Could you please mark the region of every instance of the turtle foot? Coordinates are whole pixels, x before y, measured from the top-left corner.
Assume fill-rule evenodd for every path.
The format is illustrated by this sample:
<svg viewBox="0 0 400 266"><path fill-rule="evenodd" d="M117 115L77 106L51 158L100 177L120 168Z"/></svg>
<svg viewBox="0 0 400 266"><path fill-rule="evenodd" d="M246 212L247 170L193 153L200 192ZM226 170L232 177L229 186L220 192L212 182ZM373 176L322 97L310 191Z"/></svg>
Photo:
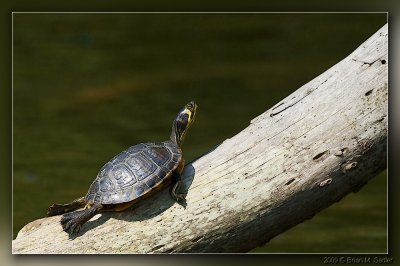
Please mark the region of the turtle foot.
<svg viewBox="0 0 400 266"><path fill-rule="evenodd" d="M95 204L90 207L90 208L82 210L78 210L73 212L67 213L63 215L60 222L64 231L68 233L71 239L79 233L83 224L85 223L98 213L103 210L103 205L99 204Z"/></svg>
<svg viewBox="0 0 400 266"><path fill-rule="evenodd" d="M64 204L54 204L50 206L47 211L47 217L58 215L62 214L66 212Z"/></svg>
<svg viewBox="0 0 400 266"><path fill-rule="evenodd" d="M63 215L60 222L62 226L63 230L71 236L78 234L81 229L83 222L81 213L85 212L83 211L76 211L74 212L68 213Z"/></svg>
<svg viewBox="0 0 400 266"><path fill-rule="evenodd" d="M171 195L175 201L179 203L180 202L182 202L186 200L186 195L183 193L176 193L174 190L171 194Z"/></svg>

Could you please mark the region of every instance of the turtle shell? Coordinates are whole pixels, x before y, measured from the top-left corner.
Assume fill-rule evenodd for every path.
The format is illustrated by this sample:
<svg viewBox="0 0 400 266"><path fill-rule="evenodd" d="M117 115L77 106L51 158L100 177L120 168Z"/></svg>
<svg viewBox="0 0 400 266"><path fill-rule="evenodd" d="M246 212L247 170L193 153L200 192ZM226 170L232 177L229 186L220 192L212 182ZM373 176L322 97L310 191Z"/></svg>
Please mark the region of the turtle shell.
<svg viewBox="0 0 400 266"><path fill-rule="evenodd" d="M159 143L142 143L131 147L117 155L102 167L93 183L92 183L86 196L86 200L91 203L112 204L122 203L131 201L149 192L160 185L163 181L171 176L172 171L176 169L182 157L181 150L170 141Z"/></svg>

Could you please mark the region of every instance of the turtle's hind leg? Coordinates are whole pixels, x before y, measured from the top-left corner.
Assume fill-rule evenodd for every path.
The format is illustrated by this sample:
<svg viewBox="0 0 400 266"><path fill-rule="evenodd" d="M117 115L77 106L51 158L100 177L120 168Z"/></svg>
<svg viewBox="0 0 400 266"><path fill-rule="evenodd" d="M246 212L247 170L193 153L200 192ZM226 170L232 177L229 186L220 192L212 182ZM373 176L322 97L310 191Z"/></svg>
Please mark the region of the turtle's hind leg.
<svg viewBox="0 0 400 266"><path fill-rule="evenodd" d="M70 212L77 209L85 206L86 204L86 202L85 197L81 197L69 203L65 204L55 204L51 205L48 209L47 214L48 217L58 215L65 213Z"/></svg>
<svg viewBox="0 0 400 266"><path fill-rule="evenodd" d="M68 233L71 236L78 233L80 230L82 225L104 209L104 205L97 203L96 203L86 209L76 211L64 214L61 219L61 221L60 221L64 231Z"/></svg>

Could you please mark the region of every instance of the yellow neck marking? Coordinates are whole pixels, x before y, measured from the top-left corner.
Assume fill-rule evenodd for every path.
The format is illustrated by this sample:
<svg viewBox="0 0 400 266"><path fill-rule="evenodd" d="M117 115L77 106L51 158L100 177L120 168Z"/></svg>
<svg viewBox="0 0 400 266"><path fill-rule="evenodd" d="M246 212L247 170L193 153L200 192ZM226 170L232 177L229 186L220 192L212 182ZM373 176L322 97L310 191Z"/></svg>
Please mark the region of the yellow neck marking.
<svg viewBox="0 0 400 266"><path fill-rule="evenodd" d="M188 123L190 123L192 119L191 120L192 112L191 111L185 108L183 112L184 113L188 115Z"/></svg>

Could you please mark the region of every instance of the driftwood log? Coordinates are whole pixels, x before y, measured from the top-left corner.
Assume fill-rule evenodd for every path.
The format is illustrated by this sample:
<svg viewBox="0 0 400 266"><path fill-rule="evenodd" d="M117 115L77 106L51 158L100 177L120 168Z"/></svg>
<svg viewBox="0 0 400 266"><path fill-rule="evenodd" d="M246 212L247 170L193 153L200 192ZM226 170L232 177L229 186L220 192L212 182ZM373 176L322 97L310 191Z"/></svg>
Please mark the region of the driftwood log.
<svg viewBox="0 0 400 266"><path fill-rule="evenodd" d="M13 253L115 253L204 252L245 252L264 244L275 236L313 216L318 212L336 202L349 193L358 190L379 172L386 168L387 158L388 69L388 26L385 25L349 56L313 80L309 82L267 111L251 121L250 125L237 135L224 141L216 148L186 166L183 175L187 192L186 208L174 202L166 189L125 212L100 214L84 225L79 236L72 240L63 232L59 222L60 216L40 219L27 224L20 232L12 244Z"/></svg>

